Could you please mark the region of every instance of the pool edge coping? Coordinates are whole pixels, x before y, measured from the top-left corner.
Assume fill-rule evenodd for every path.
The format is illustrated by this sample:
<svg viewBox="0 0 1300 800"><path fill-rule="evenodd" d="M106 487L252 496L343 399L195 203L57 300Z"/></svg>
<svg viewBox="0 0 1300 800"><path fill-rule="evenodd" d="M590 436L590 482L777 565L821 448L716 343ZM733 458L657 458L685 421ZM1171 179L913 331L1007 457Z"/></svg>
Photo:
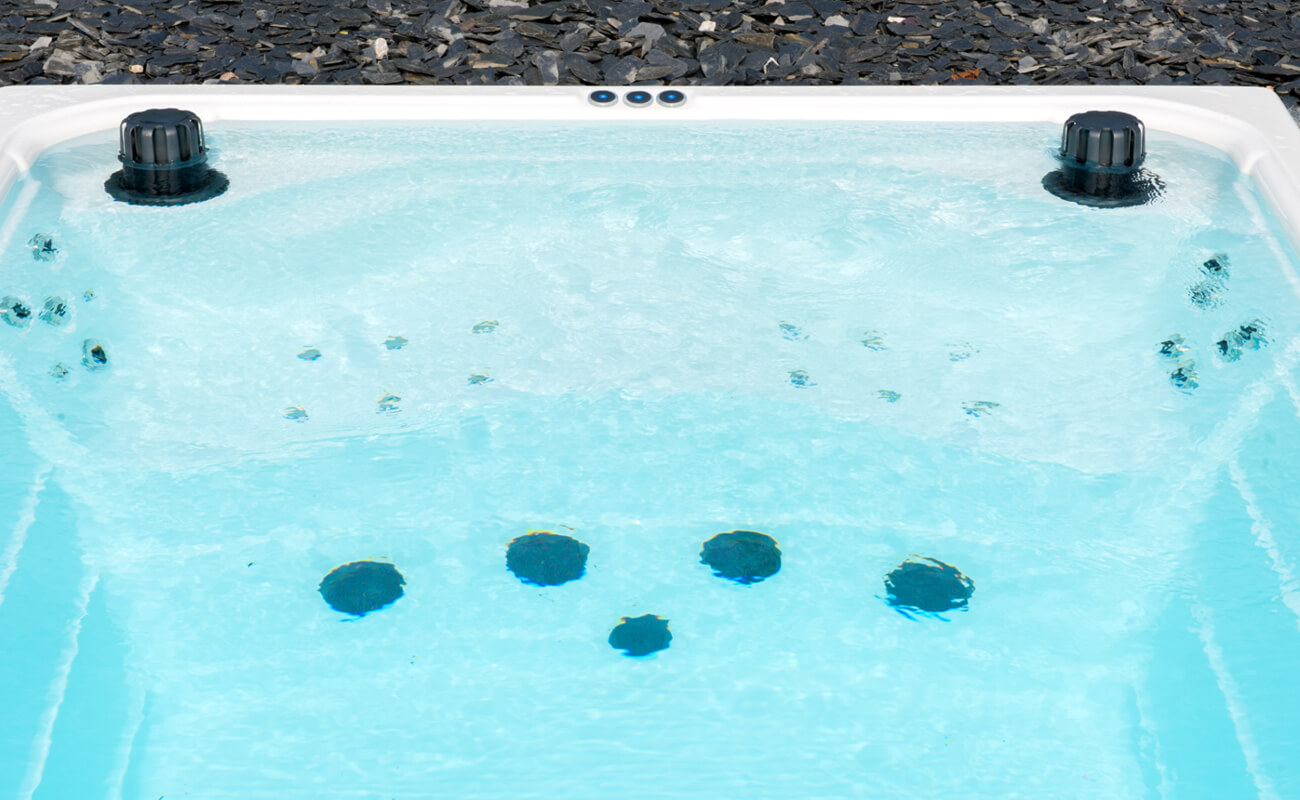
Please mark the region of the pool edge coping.
<svg viewBox="0 0 1300 800"><path fill-rule="evenodd" d="M1218 148L1255 181L1295 251L1300 254L1300 129L1271 89L1249 87L1129 86L1004 87L1000 86L837 86L675 87L689 98L680 106L595 106L585 99L594 88L659 91L661 87L509 86L461 86L95 85L87 86L13 86L0 88L0 198L4 200L17 177L49 146L89 133L116 128L125 115L146 107L183 106L207 121L320 121L409 120L673 122L748 121L1047 122L1062 124L1070 114L1091 109L1123 110L1140 118L1149 129L1174 133ZM1300 279L1287 275L1300 295Z"/></svg>

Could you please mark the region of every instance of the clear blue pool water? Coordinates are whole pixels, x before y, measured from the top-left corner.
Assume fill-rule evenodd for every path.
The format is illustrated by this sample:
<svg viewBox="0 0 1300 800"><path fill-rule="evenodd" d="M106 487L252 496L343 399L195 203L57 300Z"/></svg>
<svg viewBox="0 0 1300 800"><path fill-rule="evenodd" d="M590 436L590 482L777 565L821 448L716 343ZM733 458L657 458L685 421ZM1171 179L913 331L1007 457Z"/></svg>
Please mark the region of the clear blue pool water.
<svg viewBox="0 0 1300 800"><path fill-rule="evenodd" d="M25 325L0 327L0 796L39 800L321 798L961 798L1272 799L1300 798L1300 491L1300 306L1295 257L1248 180L1221 154L1185 139L1152 132L1147 165L1168 187L1152 206L1104 211L1067 204L1040 188L1060 133L1052 126L749 125L745 126L469 125L300 126L214 124L207 133L230 192L197 206L138 209L110 201L102 182L117 167L115 130L50 149L0 206L1 293L33 309ZM965 611L903 614L886 602L885 576L913 553L957 566L976 586ZM565 532L590 546L585 576L558 587L527 586L505 568L506 543L532 529ZM359 619L331 610L316 588L332 568L361 559L392 562L406 579L403 598ZM780 543L781 572L748 587L718 578L699 560L703 541L733 529L763 531ZM622 616L668 618L671 647L633 659L606 642ZM48 297L66 301L61 326L38 318ZM87 339L107 352L107 368L86 368Z"/></svg>

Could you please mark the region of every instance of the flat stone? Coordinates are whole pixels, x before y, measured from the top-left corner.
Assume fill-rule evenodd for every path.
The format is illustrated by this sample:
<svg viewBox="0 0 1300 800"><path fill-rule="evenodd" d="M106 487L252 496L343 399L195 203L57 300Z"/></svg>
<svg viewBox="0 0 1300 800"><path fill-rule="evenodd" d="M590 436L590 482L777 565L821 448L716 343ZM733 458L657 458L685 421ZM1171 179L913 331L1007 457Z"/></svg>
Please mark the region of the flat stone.
<svg viewBox="0 0 1300 800"><path fill-rule="evenodd" d="M361 75L364 81L369 84L384 85L400 84L405 82L401 72L392 70L380 70L376 68L366 68L361 70Z"/></svg>
<svg viewBox="0 0 1300 800"><path fill-rule="evenodd" d="M563 67L572 75L587 84L599 84L603 81L603 77L599 69L589 62L585 56L575 53L566 53L562 60Z"/></svg>
<svg viewBox="0 0 1300 800"><path fill-rule="evenodd" d="M347 7L336 7L328 9L325 13L328 17L336 22L354 26L365 22L371 19L370 13L366 10Z"/></svg>
<svg viewBox="0 0 1300 800"><path fill-rule="evenodd" d="M555 85L559 84L560 62L561 53L554 51L545 51L533 55L532 64L537 67L542 85Z"/></svg>
<svg viewBox="0 0 1300 800"><path fill-rule="evenodd" d="M660 25L655 23L645 22L639 22L628 30L624 35L625 38L641 38L653 43L665 35L665 29Z"/></svg>
<svg viewBox="0 0 1300 800"><path fill-rule="evenodd" d="M656 81L672 77L675 71L673 67L664 65L656 66L647 65L637 69L636 78L637 82L652 81Z"/></svg>
<svg viewBox="0 0 1300 800"><path fill-rule="evenodd" d="M670 71L667 77L674 79L682 77L690 71L690 66L685 60L679 59L657 50L648 54L646 61L650 67L668 67Z"/></svg>
<svg viewBox="0 0 1300 800"><path fill-rule="evenodd" d="M639 58L631 56L619 60L610 68L605 71L605 80L612 85L627 85L636 81L638 68L646 63Z"/></svg>
<svg viewBox="0 0 1300 800"><path fill-rule="evenodd" d="M734 40L743 44L768 50L775 50L775 36L770 33L739 33L734 35Z"/></svg>
<svg viewBox="0 0 1300 800"><path fill-rule="evenodd" d="M559 35L559 30L557 26L540 24L527 21L518 23L515 27L515 31L522 36L548 42L554 41Z"/></svg>
<svg viewBox="0 0 1300 800"><path fill-rule="evenodd" d="M525 47L524 43L521 37L512 31L501 36L491 48L491 53L496 56L504 56L511 61L519 58L524 53Z"/></svg>
<svg viewBox="0 0 1300 800"><path fill-rule="evenodd" d="M148 63L160 67L172 67L177 65L197 63L200 59L197 53L185 52L180 53L162 54L149 59Z"/></svg>
<svg viewBox="0 0 1300 800"><path fill-rule="evenodd" d="M564 4L559 2L553 2L551 3L544 3L514 11L509 14L510 18L516 20L540 20L549 18L557 14L562 14L565 10Z"/></svg>
<svg viewBox="0 0 1300 800"><path fill-rule="evenodd" d="M43 70L45 74L60 77L75 77L77 63L81 60L75 53L64 50L56 50L45 60Z"/></svg>
<svg viewBox="0 0 1300 800"><path fill-rule="evenodd" d="M76 65L77 82L84 84L93 84L101 82L103 77L102 72L103 62L97 61L92 62L82 62Z"/></svg>
<svg viewBox="0 0 1300 800"><path fill-rule="evenodd" d="M714 45L700 52L699 59L701 70L705 77L710 77L720 75L736 68L747 54L744 48L738 44L731 42L723 42Z"/></svg>

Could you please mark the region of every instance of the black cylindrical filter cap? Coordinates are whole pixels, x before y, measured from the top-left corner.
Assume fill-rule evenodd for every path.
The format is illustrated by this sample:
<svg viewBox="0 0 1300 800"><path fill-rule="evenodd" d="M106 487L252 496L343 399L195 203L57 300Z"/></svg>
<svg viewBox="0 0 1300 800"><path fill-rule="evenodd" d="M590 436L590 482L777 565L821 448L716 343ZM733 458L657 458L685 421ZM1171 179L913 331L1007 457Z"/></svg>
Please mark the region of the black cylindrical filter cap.
<svg viewBox="0 0 1300 800"><path fill-rule="evenodd" d="M106 184L106 189L117 199L131 203L149 205L174 205L200 201L220 194L229 186L225 176L207 166L208 154L201 121L193 112L174 108L163 108L136 112L126 117L120 125L119 154L122 170L114 174Z"/></svg>
<svg viewBox="0 0 1300 800"><path fill-rule="evenodd" d="M1088 111L1075 114L1068 118L1063 128L1060 154L1065 163L1092 168L1112 168L1133 171L1141 166L1145 157L1145 137L1143 123L1133 115L1116 111Z"/></svg>
<svg viewBox="0 0 1300 800"><path fill-rule="evenodd" d="M1125 112L1092 110L1070 115L1063 128L1059 155L1060 169L1044 177L1044 187L1058 196L1085 205L1112 207L1138 205L1149 201L1159 192L1159 180L1142 169L1146 154L1144 125L1138 118Z"/></svg>

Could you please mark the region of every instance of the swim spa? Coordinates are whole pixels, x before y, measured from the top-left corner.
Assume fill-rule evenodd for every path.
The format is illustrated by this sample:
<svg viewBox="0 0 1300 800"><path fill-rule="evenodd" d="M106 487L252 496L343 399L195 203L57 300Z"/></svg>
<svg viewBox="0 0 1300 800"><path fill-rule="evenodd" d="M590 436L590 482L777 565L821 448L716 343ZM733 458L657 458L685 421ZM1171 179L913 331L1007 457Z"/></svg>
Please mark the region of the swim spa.
<svg viewBox="0 0 1300 800"><path fill-rule="evenodd" d="M592 105L584 89L288 92L281 89L7 89L0 237L7 315L0 327L1 534L0 557L0 791L21 798L700 798L1286 798L1300 796L1300 690L1298 430L1297 130L1256 91L687 90L682 105ZM118 122L141 108L192 109L229 189L214 198L167 209L126 205L104 191L118 163ZM1091 109L1127 110L1146 123L1146 167L1163 185L1152 202L1124 209L1081 207L1044 190L1068 115Z"/></svg>

